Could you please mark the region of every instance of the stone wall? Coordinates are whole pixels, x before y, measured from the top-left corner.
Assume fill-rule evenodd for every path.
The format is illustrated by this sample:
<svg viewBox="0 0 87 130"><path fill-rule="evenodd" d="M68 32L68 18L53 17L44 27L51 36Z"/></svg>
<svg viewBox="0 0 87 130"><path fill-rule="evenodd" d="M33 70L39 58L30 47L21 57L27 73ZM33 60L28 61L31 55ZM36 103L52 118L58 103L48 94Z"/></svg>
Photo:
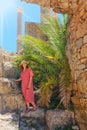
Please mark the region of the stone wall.
<svg viewBox="0 0 87 130"><path fill-rule="evenodd" d="M6 52L3 48L0 48L0 113L8 111L9 111L13 112L12 111L20 109L24 107L25 106L23 98L21 92L18 87L16 83L12 80L15 76L16 72L14 68L12 62L13 57L14 59L14 55L11 53Z"/></svg>
<svg viewBox="0 0 87 130"><path fill-rule="evenodd" d="M70 17L70 22L68 28L68 39L67 48L66 50L70 65L71 71L72 79L73 85L72 83L73 94L72 101L74 105L76 116L76 118L79 124L81 130L87 130L87 1L81 0L79 0L78 3L78 8L76 13Z"/></svg>
<svg viewBox="0 0 87 130"><path fill-rule="evenodd" d="M24 100L22 96L21 91L20 92L16 84L14 84L16 83L12 84L12 81L6 78L0 78L0 113L8 112L17 111L20 109L20 110L24 108L25 107Z"/></svg>
<svg viewBox="0 0 87 130"><path fill-rule="evenodd" d="M4 61L10 61L11 58L9 54L9 57L8 54L4 49L0 47L0 76L1 78L3 74L2 65Z"/></svg>
<svg viewBox="0 0 87 130"><path fill-rule="evenodd" d="M69 15L68 31L67 38L67 42L66 53L69 60L70 68L71 68L72 82L72 86L73 94L72 101L74 105L76 116L76 118L79 124L81 130L87 130L87 0L42 0L44 1L36 0L21 0L23 1L30 2L34 3L39 4L48 8L52 8L55 12L68 13Z"/></svg>
<svg viewBox="0 0 87 130"><path fill-rule="evenodd" d="M9 53L2 48L0 46L0 77L5 77L10 78L14 77L16 71L15 70L12 64L14 62L12 62L14 58L15 54L14 56L14 53Z"/></svg>

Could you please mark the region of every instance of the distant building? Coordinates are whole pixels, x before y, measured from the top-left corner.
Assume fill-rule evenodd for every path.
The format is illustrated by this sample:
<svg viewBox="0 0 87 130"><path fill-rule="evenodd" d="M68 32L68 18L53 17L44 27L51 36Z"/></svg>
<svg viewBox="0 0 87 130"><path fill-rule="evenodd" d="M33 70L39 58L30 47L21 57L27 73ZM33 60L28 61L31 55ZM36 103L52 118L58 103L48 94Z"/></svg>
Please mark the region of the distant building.
<svg viewBox="0 0 87 130"><path fill-rule="evenodd" d="M54 18L57 17L57 14L52 11L52 10L45 7L41 7L41 23L27 22L25 22L25 34L29 35L38 39L45 40L43 41L48 41L49 39L48 38L42 31L38 26L39 25L45 26L43 25L45 24L42 18L43 17L47 18L50 17ZM17 11L18 12L17 19L17 52L18 54L22 52L22 44L19 40L19 38L22 34L22 16L23 10L20 6Z"/></svg>
<svg viewBox="0 0 87 130"><path fill-rule="evenodd" d="M42 32L42 30L37 26L40 25L44 26L44 22L42 18L44 15L45 18L48 17L46 18L50 17L54 17L52 18L57 17L57 14L55 13L50 9L43 7L45 8L41 7L41 23L39 24L40 23L29 22L25 22L25 34L27 34L38 39L39 39L43 40L48 41L48 37Z"/></svg>
<svg viewBox="0 0 87 130"><path fill-rule="evenodd" d="M27 34L38 39L39 39L43 40L48 41L48 37L42 32L42 30L37 26L41 24L30 22L26 22L25 25L25 34Z"/></svg>

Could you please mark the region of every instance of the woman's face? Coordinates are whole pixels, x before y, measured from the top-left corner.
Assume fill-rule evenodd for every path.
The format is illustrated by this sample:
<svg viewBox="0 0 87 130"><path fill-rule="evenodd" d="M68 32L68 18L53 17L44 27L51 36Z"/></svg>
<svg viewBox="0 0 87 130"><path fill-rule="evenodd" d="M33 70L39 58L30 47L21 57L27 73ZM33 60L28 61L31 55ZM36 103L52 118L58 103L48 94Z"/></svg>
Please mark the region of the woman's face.
<svg viewBox="0 0 87 130"><path fill-rule="evenodd" d="M23 68L26 68L27 64L25 63L22 64Z"/></svg>

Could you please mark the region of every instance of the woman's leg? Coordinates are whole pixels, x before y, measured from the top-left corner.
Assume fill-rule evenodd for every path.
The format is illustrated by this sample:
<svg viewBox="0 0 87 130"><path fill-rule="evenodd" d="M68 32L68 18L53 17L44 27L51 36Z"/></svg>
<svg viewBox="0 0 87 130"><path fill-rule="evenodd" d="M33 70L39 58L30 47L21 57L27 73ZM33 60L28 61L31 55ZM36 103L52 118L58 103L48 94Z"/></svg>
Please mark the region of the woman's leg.
<svg viewBox="0 0 87 130"><path fill-rule="evenodd" d="M28 109L30 109L30 105L28 101L26 104Z"/></svg>
<svg viewBox="0 0 87 130"><path fill-rule="evenodd" d="M34 102L31 102L32 106L33 106L33 110L36 110L37 107Z"/></svg>
<svg viewBox="0 0 87 130"><path fill-rule="evenodd" d="M26 113L30 111L30 103L28 102L26 102L26 107L27 105L26 112Z"/></svg>

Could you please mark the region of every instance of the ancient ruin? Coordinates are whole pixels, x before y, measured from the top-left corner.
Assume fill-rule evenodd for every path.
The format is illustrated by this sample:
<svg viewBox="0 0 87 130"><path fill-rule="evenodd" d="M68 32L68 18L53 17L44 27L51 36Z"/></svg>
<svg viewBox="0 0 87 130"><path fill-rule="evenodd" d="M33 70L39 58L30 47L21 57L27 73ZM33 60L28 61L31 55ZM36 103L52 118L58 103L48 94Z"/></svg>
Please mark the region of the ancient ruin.
<svg viewBox="0 0 87 130"><path fill-rule="evenodd" d="M22 1L34 3L38 4L44 7L51 8L56 12L59 13L59 12L64 13L68 13L69 15L69 21L67 27L68 32L67 35L67 42L66 53L69 60L70 68L71 68L72 82L72 90L73 92L72 101L74 105L76 116L76 118L79 124L80 129L83 130L87 130L87 1L85 0L42 0L44 1L36 0L22 0Z"/></svg>
<svg viewBox="0 0 87 130"><path fill-rule="evenodd" d="M68 13L69 15L69 20L67 24L67 40L66 53L69 60L70 68L71 68L72 82L72 96L71 98L74 105L75 113L75 117L79 125L80 129L81 130L87 130L87 1L85 0L42 0L44 1L36 0L22 0L22 1L34 3L38 4L44 7L51 8L56 12L59 13ZM8 110L12 110L11 111L14 109L21 108L21 106L23 106L22 98L21 94L19 94L18 90L15 90L16 93L14 95L14 88L12 87L12 83L7 77L13 76L11 75L9 75L9 70L14 76L14 72L12 70L10 62L13 56L9 55L0 48L0 56L1 60L0 65L0 106L0 112ZM19 105L17 99L21 100ZM4 91L2 91L2 87L4 86ZM7 70L5 71L4 68L5 69L9 69ZM8 67L8 68L5 67L9 66Z"/></svg>

